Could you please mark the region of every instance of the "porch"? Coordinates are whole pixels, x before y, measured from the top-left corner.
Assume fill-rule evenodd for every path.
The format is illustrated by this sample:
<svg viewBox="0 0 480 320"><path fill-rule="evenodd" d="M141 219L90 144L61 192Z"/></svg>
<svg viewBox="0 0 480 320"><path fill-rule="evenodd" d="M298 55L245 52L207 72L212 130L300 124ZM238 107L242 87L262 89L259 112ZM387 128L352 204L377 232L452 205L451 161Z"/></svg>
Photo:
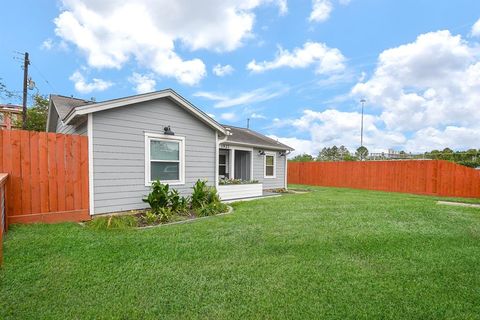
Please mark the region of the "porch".
<svg viewBox="0 0 480 320"><path fill-rule="evenodd" d="M263 196L263 184L254 181L253 170L253 162L254 152L253 148L249 148L233 146L221 145L219 150L218 169L217 167L219 182L217 189L222 200L227 200L258 197Z"/></svg>

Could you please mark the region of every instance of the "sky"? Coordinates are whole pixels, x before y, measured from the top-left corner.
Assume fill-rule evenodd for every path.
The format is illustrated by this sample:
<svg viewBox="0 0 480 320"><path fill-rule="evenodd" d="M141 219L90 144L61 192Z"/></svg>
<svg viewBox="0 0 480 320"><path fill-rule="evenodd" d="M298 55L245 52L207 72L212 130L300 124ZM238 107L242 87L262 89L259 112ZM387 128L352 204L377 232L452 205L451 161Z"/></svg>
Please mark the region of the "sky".
<svg viewBox="0 0 480 320"><path fill-rule="evenodd" d="M296 148L292 155L303 153L317 154L323 147L344 145L352 151L360 146L361 99L365 99L364 144L370 151L402 150L415 153L448 147L457 150L480 148L480 0L206 0L202 1L180 0L110 0L106 1L84 0L2 1L0 15L0 79L11 91L21 92L23 79L22 52L30 52L30 75L38 87L32 91L47 95L53 93L100 101L168 88L172 88L220 123L244 127L249 119L251 128ZM14 99L2 99L3 103L20 103Z"/></svg>

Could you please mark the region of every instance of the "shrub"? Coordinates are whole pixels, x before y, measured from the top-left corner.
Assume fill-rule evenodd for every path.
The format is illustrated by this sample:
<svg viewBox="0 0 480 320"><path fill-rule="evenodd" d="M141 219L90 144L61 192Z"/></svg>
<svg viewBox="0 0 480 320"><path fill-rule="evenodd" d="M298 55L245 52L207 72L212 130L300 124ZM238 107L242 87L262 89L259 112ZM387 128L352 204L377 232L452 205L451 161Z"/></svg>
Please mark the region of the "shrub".
<svg viewBox="0 0 480 320"><path fill-rule="evenodd" d="M211 187L206 185L206 181L201 180L197 180L193 188L193 192L191 198L191 205L193 209L198 209L212 203L216 203L220 202L219 196L215 187Z"/></svg>
<svg viewBox="0 0 480 320"><path fill-rule="evenodd" d="M184 213L188 212L189 206L189 201L190 201L188 197L180 196L178 191L176 190L171 190L169 197L170 205L171 203L171 208L174 213Z"/></svg>
<svg viewBox="0 0 480 320"><path fill-rule="evenodd" d="M158 214L161 208L164 208L170 205L170 201L169 184L162 184L159 180L152 182L151 191L148 196L141 200L149 204L154 214Z"/></svg>

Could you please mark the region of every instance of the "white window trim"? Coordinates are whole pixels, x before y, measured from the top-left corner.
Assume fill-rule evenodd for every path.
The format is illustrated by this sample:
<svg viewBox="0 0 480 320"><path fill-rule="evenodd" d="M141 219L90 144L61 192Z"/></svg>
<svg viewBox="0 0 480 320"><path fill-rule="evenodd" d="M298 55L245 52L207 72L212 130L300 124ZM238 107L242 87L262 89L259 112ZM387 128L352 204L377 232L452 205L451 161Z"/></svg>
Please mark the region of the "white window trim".
<svg viewBox="0 0 480 320"><path fill-rule="evenodd" d="M264 178L267 179L275 179L276 177L276 170L277 166L276 157L276 153L274 152L265 152L264 159ZM268 176L266 172L266 162L267 156L273 156L274 161L273 162L273 176Z"/></svg>
<svg viewBox="0 0 480 320"><path fill-rule="evenodd" d="M150 179L151 175L150 145L150 140L163 141L176 141L180 142L179 153L179 180L172 180L160 181L163 183L171 185L185 185L185 137L173 136L161 134L153 133L149 133L145 132L145 186L151 186L152 182Z"/></svg>

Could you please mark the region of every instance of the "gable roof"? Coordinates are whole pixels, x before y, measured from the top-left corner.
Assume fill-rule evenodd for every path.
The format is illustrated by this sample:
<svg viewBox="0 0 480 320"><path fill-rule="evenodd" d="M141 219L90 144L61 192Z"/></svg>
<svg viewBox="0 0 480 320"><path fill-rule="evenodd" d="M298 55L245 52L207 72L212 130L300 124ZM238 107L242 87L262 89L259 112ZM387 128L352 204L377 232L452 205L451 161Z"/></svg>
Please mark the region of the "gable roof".
<svg viewBox="0 0 480 320"><path fill-rule="evenodd" d="M65 124L69 124L75 119L87 114L96 112L143 102L163 98L168 98L172 100L206 124L225 135L226 133L225 128L187 100L177 93L172 89L166 89L164 90L142 94L95 103L88 103L70 108L70 111L65 116L64 120Z"/></svg>
<svg viewBox="0 0 480 320"><path fill-rule="evenodd" d="M92 104L95 102L76 98L63 96L59 95L50 95L50 100L53 104L61 120L64 121L66 117L74 108L90 104Z"/></svg>
<svg viewBox="0 0 480 320"><path fill-rule="evenodd" d="M236 144L254 146L268 148L280 150L291 150L289 151L295 150L290 147L264 135L252 130L246 128L242 128L233 126L223 125L230 133L227 138L226 142L230 142Z"/></svg>
<svg viewBox="0 0 480 320"><path fill-rule="evenodd" d="M252 146L281 150L292 150L294 149L264 135L249 129L225 125L220 124L180 95L170 88L164 90L142 94L99 102L90 101L76 98L57 95L50 95L50 105L53 105L59 116L59 119L65 124L73 123L80 118L84 118L87 114L156 99L163 98L169 98L177 103L186 110L191 113L203 122L218 131L227 136L226 142L229 142L241 145ZM47 128L49 128L50 118L50 113L47 122Z"/></svg>

